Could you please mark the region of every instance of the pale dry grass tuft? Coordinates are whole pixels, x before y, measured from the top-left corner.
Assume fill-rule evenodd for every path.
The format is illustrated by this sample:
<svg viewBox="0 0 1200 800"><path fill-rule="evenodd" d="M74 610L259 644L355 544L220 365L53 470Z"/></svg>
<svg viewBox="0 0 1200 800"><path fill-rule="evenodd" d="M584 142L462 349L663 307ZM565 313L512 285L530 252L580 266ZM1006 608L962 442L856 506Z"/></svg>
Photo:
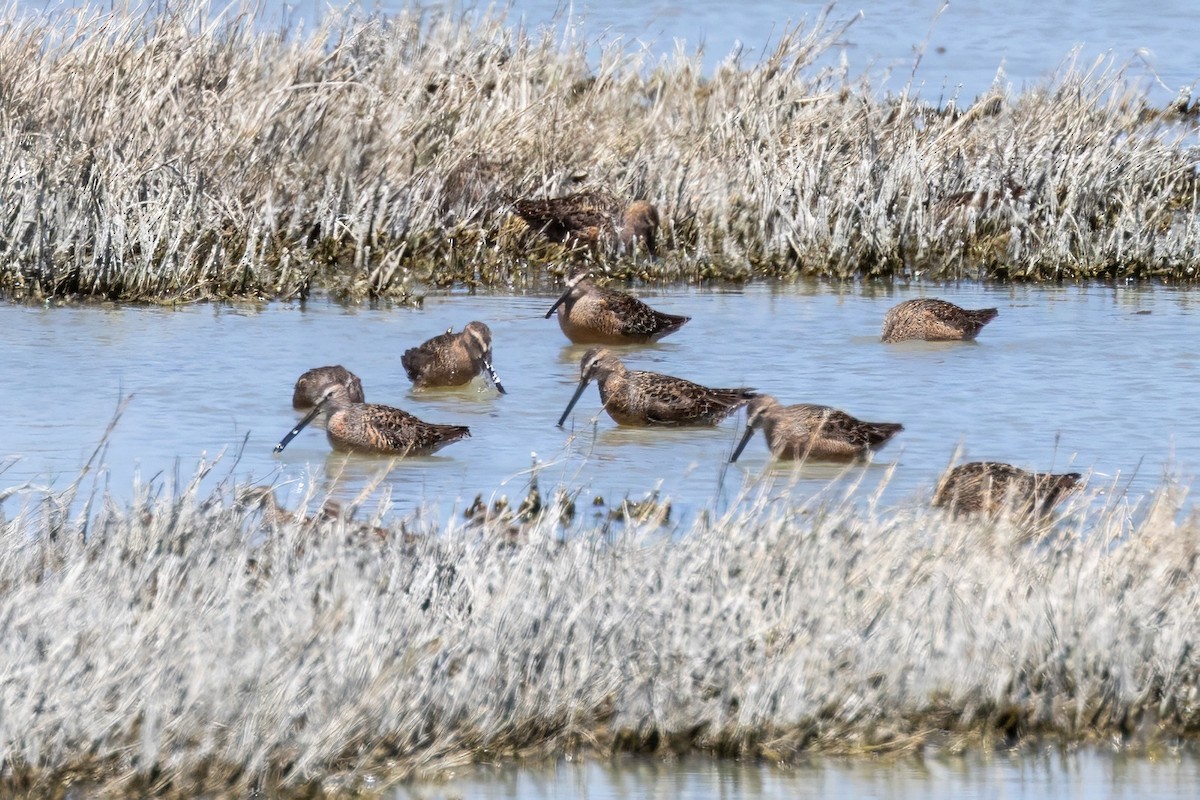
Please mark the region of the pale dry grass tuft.
<svg viewBox="0 0 1200 800"><path fill-rule="evenodd" d="M563 526L553 511L528 518L514 536L513 519L441 525L415 518L386 522L365 508L322 507L321 498L288 498L284 487L223 486L201 493L198 476L188 487L138 486L127 503L107 497L82 504L72 493L17 487L4 502L0 546L0 646L6 655L0 690L0 757L8 787L48 787L68 779L111 790L189 794L398 779L467 762L588 751L689 752L787 760L808 752L862 753L1019 744L1037 737L1114 741L1145 749L1196 735L1200 723L1196 520L1178 521L1179 493L1167 486L1150 508L1069 506L1058 524L1035 541L1011 525L955 521L916 502L888 509L857 501L797 503L744 498L729 511L672 531L634 518L602 530Z"/></svg>
<svg viewBox="0 0 1200 800"><path fill-rule="evenodd" d="M0 292L14 298L87 297L167 303L230 297L302 297L319 287L340 298L413 298L428 287L459 282L506 287L542 279L562 254L504 234L510 199L598 187L660 205L668 257L656 263L623 261L620 274L672 280L797 273L819 276L1153 277L1192 281L1199 243L1195 114L1151 110L1121 70L1105 64L1066 68L1054 81L1015 96L1002 86L962 109L936 107L907 93L881 98L864 79L819 65L845 27L824 15L784 35L776 51L753 65L731 57L707 76L698 55L681 52L653 64L641 53L611 49L593 66L580 39L518 29L499 15L456 16L425 10L370 20L335 16L315 30L284 33L256 24L253 16L199 2L148 16L122 8L48 18L26 16L18 3L4 7L0 35Z"/></svg>

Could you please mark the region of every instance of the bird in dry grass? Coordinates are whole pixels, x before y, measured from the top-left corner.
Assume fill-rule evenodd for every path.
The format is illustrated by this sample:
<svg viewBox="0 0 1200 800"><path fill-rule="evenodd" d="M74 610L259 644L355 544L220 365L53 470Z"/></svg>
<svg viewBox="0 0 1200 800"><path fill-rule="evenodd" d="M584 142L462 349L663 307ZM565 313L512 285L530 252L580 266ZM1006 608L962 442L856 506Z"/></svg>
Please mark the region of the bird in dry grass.
<svg viewBox="0 0 1200 800"><path fill-rule="evenodd" d="M365 399L361 381L358 377L341 365L312 368L302 374L295 384L292 402L294 408L298 410L307 410L316 405L328 387L334 384L341 384L345 386L351 402L362 403Z"/></svg>
<svg viewBox="0 0 1200 800"><path fill-rule="evenodd" d="M980 514L991 516L1008 507L1019 517L1046 515L1065 496L1077 488L1082 476L1078 473L1040 473L1024 470L1006 463L996 462L971 462L954 467L944 474L936 488L933 506L948 509L956 514Z"/></svg>
<svg viewBox="0 0 1200 800"><path fill-rule="evenodd" d="M436 424L425 422L403 410L383 405L352 402L344 384L330 384L314 408L274 447L274 452L279 453L323 410L326 414L326 435L332 447L336 450L397 456L428 455L455 441L471 436L467 426Z"/></svg>
<svg viewBox="0 0 1200 800"><path fill-rule="evenodd" d="M492 355L492 335L489 327L483 322L473 321L465 326L461 333L455 334L451 329L424 342L420 346L408 349L401 357L402 364L408 376L417 388L461 386L471 381L476 375L483 374L494 384L498 392L502 394L506 392L493 366Z"/></svg>
<svg viewBox="0 0 1200 800"><path fill-rule="evenodd" d="M512 208L529 226L550 240L574 248L584 247L599 255L599 250L631 252L637 240L642 239L650 256L657 256L656 237L660 221L658 211L654 205L644 200L627 202L605 191L593 190L560 197L537 200L529 199L516 200Z"/></svg>
<svg viewBox="0 0 1200 800"><path fill-rule="evenodd" d="M557 311L560 327L569 340L577 344L636 344L652 342L676 331L689 321L691 317L669 314L655 310L637 298L619 291L599 286L590 277L588 271L580 271L569 277L565 290L545 314L547 319Z"/></svg>
<svg viewBox="0 0 1200 800"><path fill-rule="evenodd" d="M891 343L915 339L932 341L973 340L985 325L998 315L997 308L967 310L947 301L929 298L919 298L902 302L889 310L885 317L882 333L882 342Z"/></svg>
<svg viewBox="0 0 1200 800"><path fill-rule="evenodd" d="M750 400L747 409L747 425L743 436L730 458L731 463L736 461L757 429L761 429L773 456L782 459L852 460L863 458L883 447L904 428L901 424L865 422L837 409L822 405L800 404L784 406L772 396L760 395Z"/></svg>
<svg viewBox="0 0 1200 800"><path fill-rule="evenodd" d="M609 416L620 425L641 426L708 426L715 425L755 396L754 390L746 388L721 389L709 388L683 379L651 372L628 370L612 352L604 348L591 348L583 356L580 367L581 381L557 424L561 427L591 380L597 382L602 403Z"/></svg>

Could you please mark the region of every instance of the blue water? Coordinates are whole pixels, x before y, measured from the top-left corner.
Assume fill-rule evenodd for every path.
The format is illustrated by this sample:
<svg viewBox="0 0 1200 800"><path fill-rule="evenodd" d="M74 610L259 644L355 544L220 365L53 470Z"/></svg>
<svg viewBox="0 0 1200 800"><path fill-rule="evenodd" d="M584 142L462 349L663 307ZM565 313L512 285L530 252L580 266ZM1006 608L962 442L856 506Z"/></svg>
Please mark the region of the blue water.
<svg viewBox="0 0 1200 800"><path fill-rule="evenodd" d="M851 75L867 74L878 89L899 92L909 83L931 102L958 96L960 105L995 85L1017 91L1042 83L1072 60L1084 71L1098 60L1122 67L1160 103L1175 96L1180 88L1200 82L1200 52L1193 41L1200 26L1200 4L1187 0L1160 0L1149 5L1117 0L1046 2L1031 0L944 3L940 0L884 0L870 3L841 2L834 5L828 19L833 23L854 20L852 25L822 64L833 65L844 59ZM652 63L681 49L691 54L702 47L706 67L710 70L737 52L743 65L751 66L772 50L784 29L814 22L828 4L811 0L749 0L737 3L702 0L683 4L672 0L581 0L512 0L509 19L533 29L548 26L588 43L595 60L606 45L620 42ZM326 4L302 0L284 6L303 17L319 15ZM406 7L404 0L381 0L363 6L392 13ZM488 5L428 3L427 7L486 9Z"/></svg>
<svg viewBox="0 0 1200 800"><path fill-rule="evenodd" d="M469 800L534 799L593 800L752 798L759 800L794 800L798 798L839 798L863 800L1177 800L1195 797L1200 781L1200 763L1190 754L1168 754L1155 759L1135 758L1096 749L1065 752L1050 748L1043 753L920 759L819 759L791 768L740 762L716 762L690 758L680 762L645 759L563 762L546 768L482 767L468 770L444 783L400 788L393 793L394 800Z"/></svg>
<svg viewBox="0 0 1200 800"><path fill-rule="evenodd" d="M1193 41L1200 26L1200 4L1189 0L1159 0L1148 5L1119 0L1069 0L1057 3L1022 0L946 3L941 0L882 0L870 3L838 2L827 17L830 23L854 22L820 63L823 67L845 63L850 76L867 75L878 90L897 93L909 85L933 103L956 97L961 106L994 85L1015 91L1037 85L1072 62L1085 71L1098 62L1121 68L1159 104L1200 81L1200 52ZM508 12L509 23L533 30L549 28L586 44L595 63L606 46L619 45L653 63L680 50L691 55L702 49L704 67L710 71L735 55L743 66L751 66L773 50L785 28L813 24L827 4L812 0L747 0L737 3L701 0L682 4L676 0L511 0L510 4L426 2L424 8L478 14ZM413 5L407 0L376 0L362 3L260 0L263 20L310 24L333 9L352 9L354 14L395 13ZM51 13L84 5L86 0L17 0L19 9ZM111 8L112 2L91 3L101 9ZM140 5L159 8L160 0Z"/></svg>
<svg viewBox="0 0 1200 800"><path fill-rule="evenodd" d="M279 456L271 449L300 417L289 407L293 383L309 367L341 362L363 379L367 401L399 406L429 421L470 425L473 436L432 456L393 464L374 497L395 514L433 506L443 516L464 508L477 496L523 498L535 468L542 491L563 485L611 503L658 489L674 501L676 517L735 501L741 489L767 479L778 495L801 501L861 479L868 490L888 477L885 500L924 502L940 474L953 459L997 459L1029 468L1092 472L1091 487L1136 500L1161 486L1167 473L1188 482L1200 466L1200 421L1193 408L1200 385L1200 341L1194 336L1199 308L1195 293L1167 288L1053 287L963 285L895 289L759 283L722 289L632 289L661 309L694 317L681 331L653 346L621 349L626 364L717 386L752 386L786 402L828 403L866 420L901 422L906 428L867 468L773 464L758 434L735 465L726 463L744 423L744 412L712 429L654 430L620 428L601 411L595 385L588 388L563 429L554 426L577 384L583 348L570 345L546 313L554 294L514 295L453 293L428 296L424 308L344 307L327 302L192 306L175 309L116 307L35 308L0 305L0 404L6 423L0 438L0 486L68 484L96 448L122 396L130 399L97 461L107 467L106 482L119 497L131 494L134 479L190 474L202 458L225 457L210 479L226 476L282 485L281 497L315 491L349 501L390 466L385 458L335 455L318 427L307 429ZM399 362L404 349L476 318L493 328L495 364L510 394L500 397L480 382L462 391L414 392ZM880 322L890 305L918 294L943 296L969 307L996 306L1001 312L974 343L879 343Z"/></svg>

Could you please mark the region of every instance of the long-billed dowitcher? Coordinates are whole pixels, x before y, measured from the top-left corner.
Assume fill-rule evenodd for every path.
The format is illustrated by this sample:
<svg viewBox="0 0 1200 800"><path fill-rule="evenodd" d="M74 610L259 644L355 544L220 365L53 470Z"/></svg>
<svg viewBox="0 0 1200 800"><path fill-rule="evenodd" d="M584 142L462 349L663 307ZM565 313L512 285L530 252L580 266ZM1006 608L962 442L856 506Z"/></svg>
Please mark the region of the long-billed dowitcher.
<svg viewBox="0 0 1200 800"><path fill-rule="evenodd" d="M1047 514L1061 498L1077 488L1082 476L1078 473L1040 473L1024 470L1006 463L996 462L971 462L954 467L943 475L935 492L933 506L947 508L958 515L980 513L992 515L1009 505L1018 516L1039 515Z"/></svg>
<svg viewBox="0 0 1200 800"><path fill-rule="evenodd" d="M417 388L455 386L464 385L481 373L486 374L501 395L506 392L493 366L492 359L492 335L489 327L483 322L473 321L466 325L461 333L455 334L451 329L424 342L420 346L408 349L400 359L408 376Z"/></svg>
<svg viewBox="0 0 1200 800"><path fill-rule="evenodd" d="M737 460L756 429L762 429L770 450L776 458L788 459L852 460L862 458L886 445L903 428L902 424L865 422L837 409L828 406L809 404L782 405L771 395L759 395L751 400L747 407L747 425L743 436L730 458L731 463Z"/></svg>
<svg viewBox="0 0 1200 800"><path fill-rule="evenodd" d="M545 314L547 319L557 311L560 327L569 340L577 344L630 344L651 342L674 332L689 321L691 317L668 314L656 310L636 298L621 292L596 285L584 270L569 277L565 290Z"/></svg>
<svg viewBox="0 0 1200 800"><path fill-rule="evenodd" d="M709 388L683 379L651 372L627 370L621 361L610 351L604 348L590 348L581 359L581 379L575 392L557 424L561 427L590 381L596 380L603 406L611 418L621 425L686 426L715 425L756 395L753 390L746 388L720 389Z"/></svg>
<svg viewBox="0 0 1200 800"><path fill-rule="evenodd" d="M334 383L346 386L350 402L361 403L365 401L364 393L360 379L341 365L313 368L302 374L295 384L292 402L294 408L298 410L310 409L319 402L326 388Z"/></svg>
<svg viewBox="0 0 1200 800"><path fill-rule="evenodd" d="M961 340L973 340L985 325L998 315L997 308L967 310L947 301L929 298L918 298L905 301L891 308L885 316L882 334L882 342L891 343L914 339L934 341Z"/></svg>
<svg viewBox="0 0 1200 800"><path fill-rule="evenodd" d="M606 191L592 190L555 198L537 200L525 199L514 201L513 209L531 228L541 233L552 241L575 247L586 246L598 255L600 250L609 250L619 247L622 251L630 252L638 239L643 240L650 256L656 256L656 237L660 219L657 207L646 201L640 200L627 203Z"/></svg>
<svg viewBox="0 0 1200 800"><path fill-rule="evenodd" d="M331 446L336 450L404 456L430 454L449 444L470 436L468 426L434 424L423 421L403 410L383 405L351 402L344 384L331 384L326 389L317 404L274 448L274 452L279 453L322 411L326 412L326 433Z"/></svg>

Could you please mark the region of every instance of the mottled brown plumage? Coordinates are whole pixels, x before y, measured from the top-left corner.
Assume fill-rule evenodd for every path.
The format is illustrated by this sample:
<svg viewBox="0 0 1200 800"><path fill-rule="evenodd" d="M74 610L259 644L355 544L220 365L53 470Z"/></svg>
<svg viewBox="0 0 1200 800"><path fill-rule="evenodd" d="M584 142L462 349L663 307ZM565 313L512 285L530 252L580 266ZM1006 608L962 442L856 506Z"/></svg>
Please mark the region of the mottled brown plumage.
<svg viewBox="0 0 1200 800"><path fill-rule="evenodd" d="M327 387L333 384L341 384L346 386L350 402L361 403L365 401L364 393L360 379L341 365L314 368L307 371L296 381L292 401L293 407L298 410L305 410L316 406Z"/></svg>
<svg viewBox="0 0 1200 800"><path fill-rule="evenodd" d="M468 427L427 423L400 409L376 404L355 403L349 400L346 387L341 384L330 384L318 403L275 447L275 453L281 452L294 437L322 411L326 413L326 435L334 450L402 456L430 454L445 446L470 435Z"/></svg>
<svg viewBox="0 0 1200 800"><path fill-rule="evenodd" d="M557 311L560 327L569 340L577 344L631 344L651 342L672 333L689 321L690 317L668 314L656 310L636 298L624 293L596 285L584 271L570 277L564 292L545 314L547 319Z"/></svg>
<svg viewBox="0 0 1200 800"><path fill-rule="evenodd" d="M1023 517L1032 514L1039 516L1047 514L1062 497L1076 489L1081 478L1079 473L1052 474L1031 472L1001 462L971 462L952 468L940 479L932 505L949 509L956 514L982 514L991 516L1010 506L1015 515Z"/></svg>
<svg viewBox="0 0 1200 800"><path fill-rule="evenodd" d="M775 458L788 459L853 460L865 457L886 445L904 427L896 423L875 423L862 421L842 411L828 406L808 404L782 405L771 395L759 395L750 401L747 407L747 423L745 432L729 461L735 462L756 430L761 429Z"/></svg>
<svg viewBox="0 0 1200 800"><path fill-rule="evenodd" d="M605 348L590 348L581 359L581 381L557 424L562 425L590 381L596 380L603 406L611 418L621 425L644 426L692 426L715 425L756 395L753 390L745 388L713 389L683 379L650 372L628 370L616 356Z"/></svg>
<svg viewBox="0 0 1200 800"><path fill-rule="evenodd" d="M465 384L481 373L487 376L501 394L506 392L492 364L492 335L489 327L483 322L473 321L466 325L461 333L456 334L449 330L424 342L420 346L408 349L401 357L402 364L408 376L417 388L460 386Z"/></svg>
<svg viewBox="0 0 1200 800"><path fill-rule="evenodd" d="M974 339L985 325L997 316L998 310L994 308L974 310L967 310L947 301L929 298L919 298L902 302L889 310L885 317L882 333L882 342L890 343L914 339L936 341Z"/></svg>
<svg viewBox="0 0 1200 800"><path fill-rule="evenodd" d="M604 191L585 191L561 197L537 200L517 200L513 206L515 212L532 228L553 241L573 247L587 247L598 255L600 250L608 251L619 249L623 252L631 252L637 239L643 240L650 256L656 256L656 236L660 217L655 206L645 200L628 203Z"/></svg>

